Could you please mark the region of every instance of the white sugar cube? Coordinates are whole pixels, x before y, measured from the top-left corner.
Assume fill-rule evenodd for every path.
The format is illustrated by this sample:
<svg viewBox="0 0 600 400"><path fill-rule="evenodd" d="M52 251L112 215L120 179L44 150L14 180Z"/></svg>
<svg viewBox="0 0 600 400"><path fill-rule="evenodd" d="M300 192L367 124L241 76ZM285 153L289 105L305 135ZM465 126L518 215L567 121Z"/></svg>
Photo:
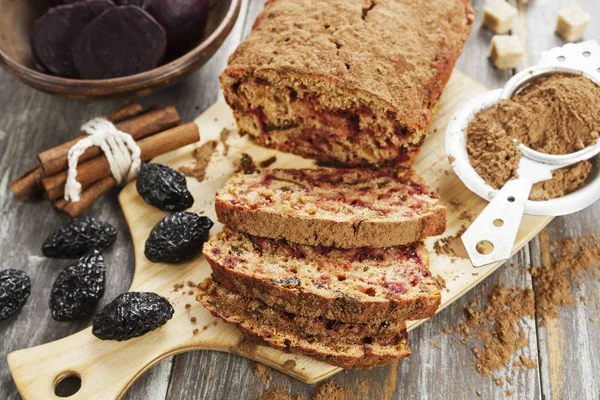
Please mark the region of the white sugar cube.
<svg viewBox="0 0 600 400"><path fill-rule="evenodd" d="M518 36L514 35L497 35L493 37L491 42L489 56L494 66L501 69L516 68L520 63L523 58L525 51L522 43Z"/></svg>
<svg viewBox="0 0 600 400"><path fill-rule="evenodd" d="M574 42L582 39L584 33L591 20L590 14L584 11L577 5L574 4L562 10L558 13L555 31L567 41L570 42Z"/></svg>
<svg viewBox="0 0 600 400"><path fill-rule="evenodd" d="M508 32L512 27L514 20L514 18L517 14L517 10L511 5L504 0L494 0L493 2L484 7L483 22L482 22L484 26L493 32L501 34Z"/></svg>

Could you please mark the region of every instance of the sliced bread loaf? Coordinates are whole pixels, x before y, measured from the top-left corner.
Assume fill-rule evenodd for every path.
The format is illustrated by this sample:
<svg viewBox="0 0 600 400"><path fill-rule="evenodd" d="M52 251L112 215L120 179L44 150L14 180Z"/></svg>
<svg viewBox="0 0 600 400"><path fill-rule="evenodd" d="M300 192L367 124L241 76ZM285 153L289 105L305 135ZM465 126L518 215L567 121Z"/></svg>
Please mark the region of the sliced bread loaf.
<svg viewBox="0 0 600 400"><path fill-rule="evenodd" d="M316 246L329 246L341 248L370 247L389 247L407 244L443 233L446 226L446 208L440 205L438 195L425 185L420 177L411 170L382 170L321 168L317 169L282 169L264 170L253 174L235 173L216 194L216 209L219 220L234 230L268 238L285 239L291 242Z"/></svg>
<svg viewBox="0 0 600 400"><path fill-rule="evenodd" d="M344 368L368 368L385 364L396 358L408 356L410 352L407 346L406 326L404 322L383 323L374 325L360 324L346 324L321 318L308 318L280 311L269 307L259 300L245 298L217 283L211 277L199 285L197 299L215 316L235 325L245 333L273 347L294 353L307 355Z"/></svg>
<svg viewBox="0 0 600 400"><path fill-rule="evenodd" d="M371 320L411 320L431 317L438 308L441 297L428 269L428 252L421 241L410 245L376 249L372 248L341 249L300 245L280 240L268 239L234 232L226 228L206 243L203 251L213 270L215 278L229 288L247 297L259 299L270 306L288 312L309 317L319 317L351 323L363 322Z"/></svg>

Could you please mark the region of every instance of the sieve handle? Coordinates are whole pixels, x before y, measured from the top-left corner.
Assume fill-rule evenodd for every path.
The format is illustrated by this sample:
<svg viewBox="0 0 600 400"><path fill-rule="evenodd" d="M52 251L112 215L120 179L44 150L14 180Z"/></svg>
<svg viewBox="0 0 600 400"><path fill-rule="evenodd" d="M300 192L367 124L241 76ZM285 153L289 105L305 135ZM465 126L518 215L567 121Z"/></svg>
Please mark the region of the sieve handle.
<svg viewBox="0 0 600 400"><path fill-rule="evenodd" d="M524 212L525 206L534 183L525 179L516 179L508 182L496 194L494 198L461 237L464 246L474 267L481 267L493 263L506 260L510 257L516 237Z"/></svg>

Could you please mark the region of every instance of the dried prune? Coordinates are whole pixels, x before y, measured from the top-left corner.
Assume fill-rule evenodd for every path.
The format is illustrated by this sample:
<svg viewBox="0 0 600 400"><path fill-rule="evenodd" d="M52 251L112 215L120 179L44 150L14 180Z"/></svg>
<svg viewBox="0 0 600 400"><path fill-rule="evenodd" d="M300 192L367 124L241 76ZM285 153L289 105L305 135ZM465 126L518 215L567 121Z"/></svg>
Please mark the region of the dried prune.
<svg viewBox="0 0 600 400"><path fill-rule="evenodd" d="M102 254L97 250L93 250L76 261L76 262L64 269L59 275L52 287L49 304L53 318L58 321L68 321L81 318L91 313L104 293L105 285L105 272L106 270Z"/></svg>
<svg viewBox="0 0 600 400"><path fill-rule="evenodd" d="M207 19L209 8L209 0L181 0L177 1L167 0L146 0L143 7L162 25L166 32L169 46L175 49L179 49L187 47L201 39Z"/></svg>
<svg viewBox="0 0 600 400"><path fill-rule="evenodd" d="M186 181L185 177L173 169L165 165L157 164L145 164L139 170L136 182L136 186L139 194L146 203L165 211L182 211L192 206L194 200L187 187Z"/></svg>
<svg viewBox="0 0 600 400"><path fill-rule="evenodd" d="M50 9L34 23L31 37L33 53L40 64L51 73L55 75L75 78L79 76L72 56L72 43L81 30L100 14L109 8L115 8L115 4L109 0L86 0L57 6Z"/></svg>
<svg viewBox="0 0 600 400"><path fill-rule="evenodd" d="M178 263L190 259L200 251L204 243L208 238L209 232L214 223L207 217L188 212L179 212L167 216L160 221L152 230L145 244L145 254L148 259L154 262Z"/></svg>
<svg viewBox="0 0 600 400"><path fill-rule="evenodd" d="M7 269L0 272L0 321L6 319L18 311L23 306L30 294L30 280L26 273L20 270L12 269Z"/></svg>
<svg viewBox="0 0 600 400"><path fill-rule="evenodd" d="M167 299L157 294L149 292L129 292L120 295L107 305L99 312L94 316L92 331L93 335L103 340L113 340L122 341L141 336L163 325L172 318L175 311Z"/></svg>
<svg viewBox="0 0 600 400"><path fill-rule="evenodd" d="M117 232L115 228L111 225L91 217L80 217L69 221L65 223L56 231L48 237L42 246L42 252L46 257L63 258L75 258L80 257L87 253L92 249L103 250L113 244L116 240Z"/></svg>
<svg viewBox="0 0 600 400"><path fill-rule="evenodd" d="M155 68L163 61L166 50L167 42L165 30L152 16L140 7L132 5L109 8L86 26L74 40L72 48L72 52L75 65L80 76L85 79L106 79L132 75Z"/></svg>

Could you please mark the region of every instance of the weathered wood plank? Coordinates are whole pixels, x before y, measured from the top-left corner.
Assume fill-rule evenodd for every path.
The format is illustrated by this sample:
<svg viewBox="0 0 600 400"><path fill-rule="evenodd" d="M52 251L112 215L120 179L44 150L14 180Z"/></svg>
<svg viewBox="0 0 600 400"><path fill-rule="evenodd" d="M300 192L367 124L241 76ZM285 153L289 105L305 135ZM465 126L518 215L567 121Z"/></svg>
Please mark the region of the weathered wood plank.
<svg viewBox="0 0 600 400"><path fill-rule="evenodd" d="M4 339L0 345L0 398L19 399L7 368L5 356L8 352L63 337L88 325L90 320L69 324L52 321L47 305L51 282L66 262L42 258L39 249L42 239L56 227L60 220L46 203L23 203L15 201L8 191L7 182L19 172L30 166L34 153L64 141L73 134L77 125L114 107L117 102L85 103L55 98L35 91L17 82L4 72L0 72L0 104L4 105L0 119L0 128L6 135L0 134L0 210L7 210L6 214L0 214L0 253L6 261L6 267L25 269L32 278L34 289L26 307L19 315L0 324L0 334ZM499 388L489 379L480 377L472 366L472 353L468 346L453 344L451 335L444 335L441 330L462 317L462 308L485 292L486 286L481 286L429 322L411 333L412 357L394 364L370 371L341 373L333 379L351 390L355 398L462 398L476 398L475 390L479 390L482 398L501 398L505 388ZM214 352L194 352L163 361L146 373L128 392L128 399L194 399L249 399L269 388L282 388L309 398L314 388L275 372L273 379L264 386L250 371L251 362L238 356ZM589 301L587 306L579 304L572 310L564 310L554 326L539 331L542 392L536 369L519 373L512 389L516 398L540 398L541 392L548 398L600 398L600 383L589 379L591 371L597 371L600 363L597 350L600 339L600 327L589 322L589 316L597 317L596 302ZM219 92L216 78L224 66L228 55L250 28L253 20L262 7L263 0L251 0L241 13L247 16L243 24L238 24L220 51L199 71L182 83L141 100L146 105L156 103L176 105L184 119L192 119L216 100ZM127 289L132 275L132 260L130 240L114 197L106 196L88 212L109 221L119 228L119 241L106 255L108 267L108 283L104 303ZM514 29L526 43L530 61L535 62L540 51L563 43L553 33L555 14L561 6L571 4L572 0L551 1L529 1ZM484 1L473 1L479 16L457 67L490 88L501 87L513 72L492 69L487 57L487 51L492 34L480 26L479 20ZM598 204L581 213L556 220L549 230L551 239L593 231L598 234ZM530 279L525 270L530 254L522 251L517 257L519 268L504 267L487 280L489 287L501 281L508 285L530 286ZM600 16L600 5L593 0L575 1L592 14L594 21ZM533 359L537 351L535 331L529 331L526 354ZM582 295L592 299L598 288L594 282L586 282L582 287ZM539 246L536 241L531 247L533 263L539 265ZM588 38L600 37L600 26L592 24L587 33Z"/></svg>
<svg viewBox="0 0 600 400"><path fill-rule="evenodd" d="M600 383L593 374L600 366L598 348L600 341L600 324L591 322L590 318L597 319L599 315L597 305L600 301L597 295L600 286L597 280L591 279L583 283L576 293L575 298L582 296L588 299L587 304L577 300L575 307L561 310L558 319L550 322L546 326L538 328L540 371L543 395L547 398L576 399L600 399ZM565 42L553 32L556 16L559 10L574 3L579 5L592 15L592 21L583 39L598 39L600 35L600 25L596 24L600 15L600 3L593 0L557 0L550 2L534 1L522 7L524 23L529 33L527 47L531 64L537 62L540 52L556 46L562 46ZM570 237L584 236L590 233L600 234L599 214L600 204L596 203L584 211L568 216L556 218L546 231L547 239L534 241L530 244L533 266L542 266L542 254L549 251L549 240L558 240Z"/></svg>

